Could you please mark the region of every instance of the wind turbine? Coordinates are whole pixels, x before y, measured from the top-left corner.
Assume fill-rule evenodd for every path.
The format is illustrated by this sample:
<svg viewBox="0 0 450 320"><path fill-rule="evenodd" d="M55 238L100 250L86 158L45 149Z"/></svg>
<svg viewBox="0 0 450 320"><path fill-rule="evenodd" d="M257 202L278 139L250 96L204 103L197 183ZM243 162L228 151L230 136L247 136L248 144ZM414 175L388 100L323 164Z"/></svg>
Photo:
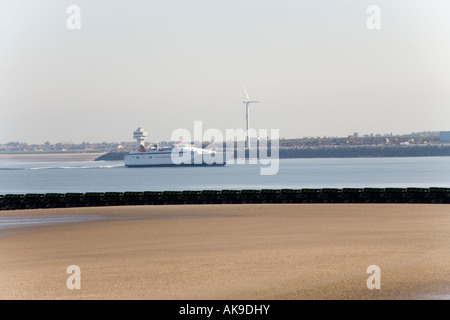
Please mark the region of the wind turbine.
<svg viewBox="0 0 450 320"><path fill-rule="evenodd" d="M259 101L252 100L250 99L246 89L244 85L244 89L246 96L246 100L243 101L243 102L246 106L246 148L250 149L250 144L249 127L249 105L252 103L259 103Z"/></svg>

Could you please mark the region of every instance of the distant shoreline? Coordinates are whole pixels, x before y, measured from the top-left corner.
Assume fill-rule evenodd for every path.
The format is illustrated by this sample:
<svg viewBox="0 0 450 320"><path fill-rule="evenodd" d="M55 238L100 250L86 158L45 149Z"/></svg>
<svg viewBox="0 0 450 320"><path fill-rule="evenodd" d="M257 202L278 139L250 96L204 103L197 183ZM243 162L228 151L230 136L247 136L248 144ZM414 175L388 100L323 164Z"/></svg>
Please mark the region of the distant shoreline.
<svg viewBox="0 0 450 320"><path fill-rule="evenodd" d="M418 157L441 156L450 156L450 145L414 145L412 146L362 146L340 147L316 147L296 149L279 149L279 159L306 158L359 158L404 157ZM128 152L110 152L102 155L95 160L97 161L121 161Z"/></svg>
<svg viewBox="0 0 450 320"><path fill-rule="evenodd" d="M338 147L328 147L286 148L279 149L279 159L310 158L371 158L394 157L422 157L445 156L450 156L450 145L410 145L408 146L360 146ZM123 161L125 155L129 152L116 152L98 152L70 153L66 152L52 153L18 153L0 154L0 161L3 159L14 159L28 161Z"/></svg>
<svg viewBox="0 0 450 320"><path fill-rule="evenodd" d="M15 153L13 154L0 154L0 160L12 160L35 161L42 161L46 162L59 161L93 161L106 153Z"/></svg>

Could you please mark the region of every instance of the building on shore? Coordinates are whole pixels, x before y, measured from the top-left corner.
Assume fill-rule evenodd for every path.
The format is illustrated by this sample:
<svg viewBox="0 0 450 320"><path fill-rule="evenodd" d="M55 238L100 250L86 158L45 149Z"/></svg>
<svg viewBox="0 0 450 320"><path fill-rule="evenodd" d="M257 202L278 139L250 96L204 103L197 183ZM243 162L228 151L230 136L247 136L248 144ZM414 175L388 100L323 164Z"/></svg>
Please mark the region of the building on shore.
<svg viewBox="0 0 450 320"><path fill-rule="evenodd" d="M450 142L450 131L441 131L440 134L440 141L443 142Z"/></svg>

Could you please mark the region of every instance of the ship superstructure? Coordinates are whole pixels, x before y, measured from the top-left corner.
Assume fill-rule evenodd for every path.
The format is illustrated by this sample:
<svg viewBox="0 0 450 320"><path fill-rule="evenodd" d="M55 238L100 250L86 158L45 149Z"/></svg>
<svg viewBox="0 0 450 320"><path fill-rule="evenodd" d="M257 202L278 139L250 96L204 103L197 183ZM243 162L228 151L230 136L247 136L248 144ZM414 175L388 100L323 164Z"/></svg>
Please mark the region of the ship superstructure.
<svg viewBox="0 0 450 320"><path fill-rule="evenodd" d="M145 146L145 140L148 136L147 132L141 127L138 128L133 134L139 145L139 150L131 151L124 157L124 162L125 166L130 167L179 166L192 166L225 165L224 161L217 161L215 150L209 150L196 147L190 144L179 143L170 148L166 147L161 147L157 144L147 149Z"/></svg>

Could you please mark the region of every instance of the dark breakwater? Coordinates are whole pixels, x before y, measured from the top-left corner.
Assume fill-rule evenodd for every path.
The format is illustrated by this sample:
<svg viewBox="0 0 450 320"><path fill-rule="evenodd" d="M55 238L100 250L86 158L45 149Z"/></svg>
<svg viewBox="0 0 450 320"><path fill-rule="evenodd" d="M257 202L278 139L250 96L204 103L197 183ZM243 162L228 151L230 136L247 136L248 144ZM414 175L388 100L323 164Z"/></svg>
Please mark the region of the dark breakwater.
<svg viewBox="0 0 450 320"><path fill-rule="evenodd" d="M79 207L141 205L166 205L201 204L234 204L257 203L417 203L444 204L450 203L450 188L341 188L324 188L320 189L273 189L251 190L226 190L178 191L110 192L100 193L96 192L84 193L76 193L18 194L12 194L0 195L0 210Z"/></svg>

